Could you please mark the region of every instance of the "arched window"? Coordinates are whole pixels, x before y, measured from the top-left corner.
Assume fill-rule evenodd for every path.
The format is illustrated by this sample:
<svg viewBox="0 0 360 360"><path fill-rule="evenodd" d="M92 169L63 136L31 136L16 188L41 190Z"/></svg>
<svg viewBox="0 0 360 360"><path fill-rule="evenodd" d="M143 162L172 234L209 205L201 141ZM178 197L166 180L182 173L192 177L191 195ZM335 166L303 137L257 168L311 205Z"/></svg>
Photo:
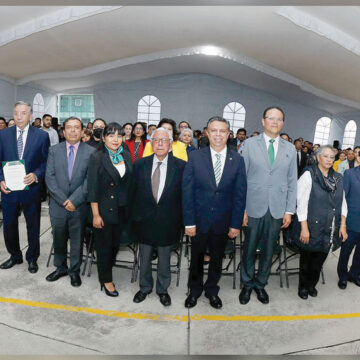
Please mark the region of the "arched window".
<svg viewBox="0 0 360 360"><path fill-rule="evenodd" d="M138 104L138 118L137 116L138 121L145 122L149 125L149 124L153 124L157 125L158 124L160 120L161 108L161 104L159 100L159 99L154 96L150 95L147 95L140 99L140 100Z"/></svg>
<svg viewBox="0 0 360 360"><path fill-rule="evenodd" d="M245 118L246 112L244 106L237 102L232 102L227 104L224 108L223 115L224 118L230 122L230 129L234 131L235 135L239 128L243 128L245 124Z"/></svg>
<svg viewBox="0 0 360 360"><path fill-rule="evenodd" d="M33 103L33 119L37 118L38 117L42 118L45 112L45 106L43 97L41 93L37 93L34 98Z"/></svg>
<svg viewBox="0 0 360 360"><path fill-rule="evenodd" d="M349 120L345 128L343 140L342 144L342 148L345 149L349 148L349 147L353 148L355 143L355 139L357 130L357 126L354 120Z"/></svg>
<svg viewBox="0 0 360 360"><path fill-rule="evenodd" d="M330 133L331 119L327 117L322 117L317 121L314 138L314 144L317 144L324 145L328 144L329 138Z"/></svg>

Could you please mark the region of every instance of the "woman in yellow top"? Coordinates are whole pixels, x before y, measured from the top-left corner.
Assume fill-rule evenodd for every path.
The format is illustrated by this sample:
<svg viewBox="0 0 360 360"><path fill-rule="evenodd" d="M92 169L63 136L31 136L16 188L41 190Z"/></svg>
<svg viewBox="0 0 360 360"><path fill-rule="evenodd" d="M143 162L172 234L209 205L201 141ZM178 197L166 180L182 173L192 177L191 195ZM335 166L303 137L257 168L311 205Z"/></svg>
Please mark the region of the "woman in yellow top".
<svg viewBox="0 0 360 360"><path fill-rule="evenodd" d="M178 140L178 133L176 128L176 124L174 120L166 118L163 118L159 123L157 127L159 128L162 127L168 130L172 131L173 137L172 150L173 156L185 161L189 160L188 159L186 148L185 144L179 141ZM144 154L143 152L143 157L149 156L153 154L154 153L152 147L151 142L148 142L145 147Z"/></svg>
<svg viewBox="0 0 360 360"><path fill-rule="evenodd" d="M339 155L339 159L338 160L334 162L333 167L333 169L337 172L338 172L338 168L340 163L346 159L346 155L345 152L341 151Z"/></svg>

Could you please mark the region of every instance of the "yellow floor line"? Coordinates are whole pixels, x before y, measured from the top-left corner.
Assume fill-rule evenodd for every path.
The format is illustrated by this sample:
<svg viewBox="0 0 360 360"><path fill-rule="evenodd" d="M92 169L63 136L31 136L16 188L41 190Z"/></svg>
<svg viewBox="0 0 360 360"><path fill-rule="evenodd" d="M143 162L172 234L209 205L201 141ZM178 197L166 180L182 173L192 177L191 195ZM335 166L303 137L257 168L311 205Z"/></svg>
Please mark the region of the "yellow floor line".
<svg viewBox="0 0 360 360"><path fill-rule="evenodd" d="M10 298L0 297L0 303L6 303L46 309L60 310L72 312L80 312L106 316L111 317L144 320L160 320L186 322L188 321L188 315L162 315L158 314L136 313L99 309L66 305L57 304ZM231 316L221 315L194 315L190 316L190 321L232 321L237 322L241 321L250 322L274 322L287 321L310 320L338 319L353 318L360 318L360 313L346 313L344 314L330 314L308 315L275 316L255 316L235 315Z"/></svg>

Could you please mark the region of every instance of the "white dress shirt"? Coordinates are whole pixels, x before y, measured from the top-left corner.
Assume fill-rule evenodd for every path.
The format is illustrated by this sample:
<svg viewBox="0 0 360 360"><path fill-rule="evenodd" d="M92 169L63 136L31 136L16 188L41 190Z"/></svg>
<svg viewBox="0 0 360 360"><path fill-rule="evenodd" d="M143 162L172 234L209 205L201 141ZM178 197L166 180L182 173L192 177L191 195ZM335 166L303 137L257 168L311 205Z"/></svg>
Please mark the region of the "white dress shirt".
<svg viewBox="0 0 360 360"><path fill-rule="evenodd" d="M29 128L29 124L23 129L24 131L22 136L23 140L23 144L22 153L20 157L21 160L23 157L24 151L26 144L27 137ZM20 131L21 129L16 126L16 137L17 141L20 135Z"/></svg>
<svg viewBox="0 0 360 360"><path fill-rule="evenodd" d="M225 146L223 150L221 152L217 152L210 146L209 145L210 149L212 162L213 166L213 169L215 169L215 165L217 161L217 159L216 154L220 154L221 166L221 175L220 179L221 179L223 172L225 164L227 151L227 147Z"/></svg>
<svg viewBox="0 0 360 360"><path fill-rule="evenodd" d="M160 179L158 192L157 197L157 201L158 203L160 199L163 191L164 189L166 179L167 167L168 159L168 155L161 161L157 158L156 154L154 154L153 160L153 164L152 168L151 177L153 176L154 172L158 165L158 162L161 162L160 168Z"/></svg>
<svg viewBox="0 0 360 360"><path fill-rule="evenodd" d="M280 136L277 136L277 137L273 139L275 140L273 144L274 148L274 161L277 155L278 148ZM269 140L272 139L272 138L268 136L264 133L264 137L266 145L267 150L268 149L270 144Z"/></svg>
<svg viewBox="0 0 360 360"><path fill-rule="evenodd" d="M297 214L299 222L306 221L308 214L308 205L311 192L312 188L312 180L311 176L310 171L305 171L303 175L299 179L297 183ZM346 217L348 212L346 199L345 197L345 193L343 193L343 198L341 214Z"/></svg>
<svg viewBox="0 0 360 360"><path fill-rule="evenodd" d="M44 128L41 128L41 129L49 134L50 143L50 147L51 146L55 145L59 143L59 137L57 131L51 127L48 129Z"/></svg>

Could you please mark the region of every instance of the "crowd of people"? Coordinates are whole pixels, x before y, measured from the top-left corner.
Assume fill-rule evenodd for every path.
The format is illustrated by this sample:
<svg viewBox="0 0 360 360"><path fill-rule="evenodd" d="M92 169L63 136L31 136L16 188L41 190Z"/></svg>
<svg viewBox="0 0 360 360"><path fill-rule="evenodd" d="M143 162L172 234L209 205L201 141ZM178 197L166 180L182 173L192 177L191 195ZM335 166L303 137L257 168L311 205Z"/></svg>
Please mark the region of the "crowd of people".
<svg viewBox="0 0 360 360"><path fill-rule="evenodd" d="M245 128L238 129L235 136L226 119L216 116L210 118L203 129L193 131L189 122L163 118L157 125L140 122L121 124L98 118L84 126L78 117L69 117L59 126L57 119L48 114L30 124L32 116L31 105L19 100L14 107L14 118L8 121L0 117L0 163L25 160L24 190L14 191L7 185L6 172L0 166L1 200L5 245L11 257L0 265L0 269L9 269L24 262L19 243L18 217L20 208L24 212L27 228L28 246L26 257L30 274L38 271L41 195L45 187L49 197L49 211L54 244L54 271L45 278L49 283L68 275L72 286L81 287L80 270L85 227L89 223L93 228L100 288L109 296L118 297L112 271L122 237L131 232L139 243L140 275L139 288L132 301L140 304L153 290L152 261L156 252L158 263L155 290L164 306L172 304L168 290L171 280L170 263L171 251L183 232L191 238L191 257L188 282L189 294L185 301L185 308L195 307L203 292L214 309L222 308L222 302L219 296L222 262L227 242L245 231L241 263L241 278L243 286L239 296L240 304L249 303L253 290L262 304L269 304L269 296L265 289L269 278L274 250L279 241L280 233L300 252L298 296L303 299L317 296L316 284L329 251L341 247L338 266L339 288L346 289L348 280L360 287L360 148L341 150L329 145L314 144L301 138L292 140L288 134L282 132L285 120L284 110L276 106L265 108L261 121L263 129L248 136ZM348 271L348 261L355 246L352 265ZM204 266L209 263L207 279L204 283ZM70 244L69 265L67 258L68 240ZM257 272L254 264L260 252Z"/></svg>

